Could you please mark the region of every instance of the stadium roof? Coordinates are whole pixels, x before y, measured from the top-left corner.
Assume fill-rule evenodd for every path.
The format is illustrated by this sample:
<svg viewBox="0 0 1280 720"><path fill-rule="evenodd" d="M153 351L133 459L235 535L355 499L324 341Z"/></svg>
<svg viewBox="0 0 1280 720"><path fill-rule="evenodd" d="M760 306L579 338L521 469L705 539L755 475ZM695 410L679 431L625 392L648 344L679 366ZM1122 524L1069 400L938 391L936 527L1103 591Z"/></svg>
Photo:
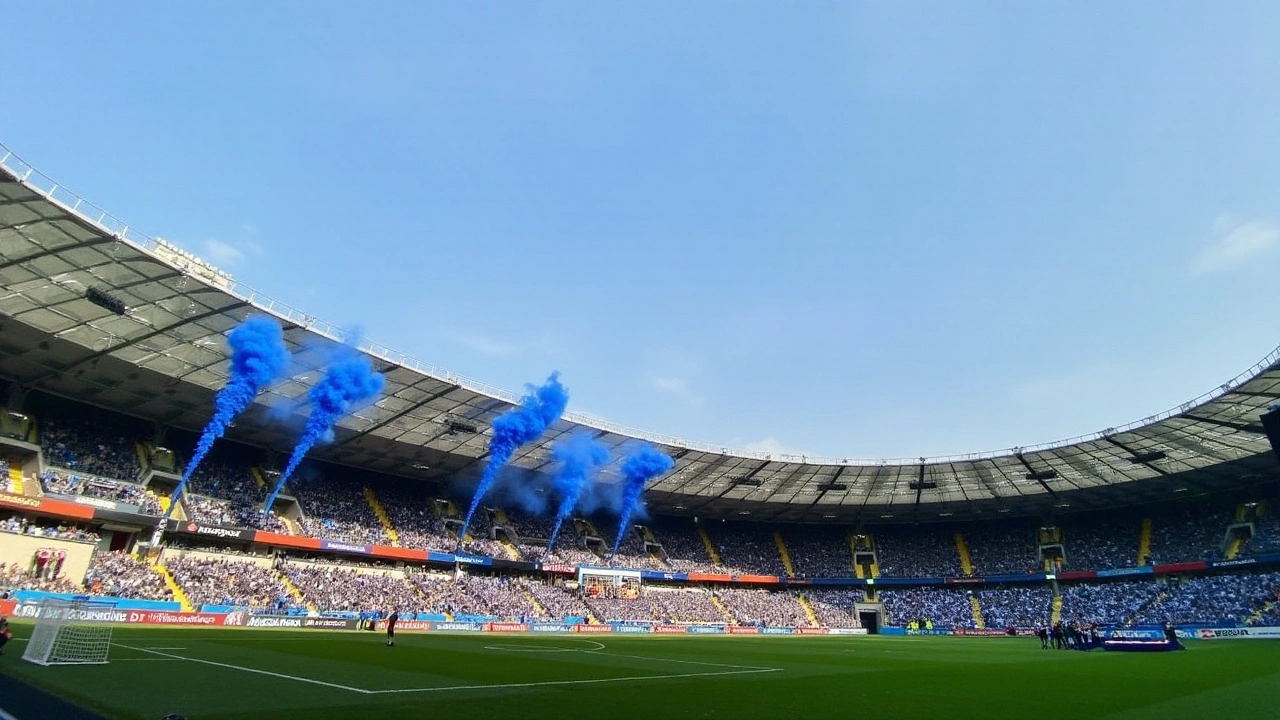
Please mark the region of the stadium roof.
<svg viewBox="0 0 1280 720"><path fill-rule="evenodd" d="M229 437L281 451L291 449L297 430L271 412L302 396L321 372L325 346L341 342L342 330L235 282L229 275L163 241L147 237L45 177L0 146L0 378L192 431L203 427L226 376L226 332L250 315L265 312L280 318L298 362L295 374L275 387L235 424ZM906 459L827 458L742 452L634 430L570 412L537 443L521 448L511 464L534 471L550 464L549 447L563 434L585 429L615 448L640 438L655 442L677 459L676 469L652 484L645 498L655 512L746 519L831 522L889 522L1037 514L1174 499L1182 492L1217 492L1274 480L1277 466L1258 416L1280 400L1280 351L1279 347L1252 368L1211 391L1172 410L1119 427L1055 443L959 456ZM384 398L339 422L335 442L312 452L319 459L410 477L444 480L475 469L486 457L490 421L519 401L517 395L419 362L375 343L359 344L388 378Z"/></svg>

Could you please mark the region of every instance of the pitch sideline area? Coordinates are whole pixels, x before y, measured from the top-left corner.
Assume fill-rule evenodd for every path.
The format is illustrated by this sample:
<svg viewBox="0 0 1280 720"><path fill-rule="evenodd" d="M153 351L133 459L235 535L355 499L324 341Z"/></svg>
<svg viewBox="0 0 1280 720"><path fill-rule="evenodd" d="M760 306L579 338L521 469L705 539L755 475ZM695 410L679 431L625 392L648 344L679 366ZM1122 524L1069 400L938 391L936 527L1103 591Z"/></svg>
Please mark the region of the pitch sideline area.
<svg viewBox="0 0 1280 720"><path fill-rule="evenodd" d="M436 717L505 717L515 720L559 719L575 711L598 717L712 718L841 717L878 713L900 718L1015 718L1039 716L1050 706L1056 718L1110 717L1136 720L1210 716L1226 696L1233 708L1265 716L1280 703L1280 644L1266 641L1195 642L1187 652L1153 655L1040 651L1037 640L996 638L781 637L581 637L425 633L400 635L394 648L385 647L382 633L117 628L110 665L41 667L21 662L15 648L0 661L0 671L118 720L155 720L170 712L182 712L192 720L321 720Z"/></svg>

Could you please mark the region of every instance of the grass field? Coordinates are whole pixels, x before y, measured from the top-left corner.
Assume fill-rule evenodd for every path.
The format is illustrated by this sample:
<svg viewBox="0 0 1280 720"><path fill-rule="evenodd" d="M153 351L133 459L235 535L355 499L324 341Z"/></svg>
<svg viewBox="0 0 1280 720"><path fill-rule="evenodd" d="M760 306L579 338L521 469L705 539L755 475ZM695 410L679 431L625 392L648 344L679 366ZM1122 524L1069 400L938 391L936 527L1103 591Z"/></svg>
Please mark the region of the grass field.
<svg viewBox="0 0 1280 720"><path fill-rule="evenodd" d="M41 667L19 661L22 643L13 643L0 663L3 672L118 720L157 720L168 712L182 712L192 720L369 720L380 718L504 718L519 720L580 716L588 718L812 718L881 717L895 720L969 718L1112 718L1127 720L1213 717L1227 713L1251 717L1280 717L1280 641L1194 641L1186 652L1158 654L1089 653L1041 651L1036 640L991 638L786 637L572 636L401 634L394 649L383 647L381 633L117 628L109 666ZM30 627L17 626L17 637L25 637Z"/></svg>

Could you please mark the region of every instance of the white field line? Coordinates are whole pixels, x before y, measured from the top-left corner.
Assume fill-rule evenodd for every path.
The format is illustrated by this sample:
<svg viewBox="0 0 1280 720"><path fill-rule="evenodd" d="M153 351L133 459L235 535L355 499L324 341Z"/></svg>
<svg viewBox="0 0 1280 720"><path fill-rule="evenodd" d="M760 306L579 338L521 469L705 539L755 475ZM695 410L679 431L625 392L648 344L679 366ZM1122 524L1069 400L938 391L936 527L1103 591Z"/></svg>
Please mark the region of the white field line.
<svg viewBox="0 0 1280 720"><path fill-rule="evenodd" d="M234 670L334 688L362 694L397 694L521 688L594 684L654 680L658 680L782 672L780 668L755 667L626 655L589 650L579 652L661 662L673 662L706 666L736 668L730 670L588 679L443 686L375 690L371 690L236 665L176 655L152 649L112 643L117 646L164 657ZM9 720L1 716L0 720Z"/></svg>
<svg viewBox="0 0 1280 720"><path fill-rule="evenodd" d="M17 718L0 708L0 720L17 720Z"/></svg>
<svg viewBox="0 0 1280 720"><path fill-rule="evenodd" d="M521 683L510 683L446 686L365 691L371 694L438 692L470 690L484 690L549 686L558 686L670 679L776 672L782 671L776 668L759 668L759 669L655 675L555 681L544 681Z"/></svg>
<svg viewBox="0 0 1280 720"><path fill-rule="evenodd" d="M372 691L354 687L312 679L230 664L180 656L155 650L116 643L112 643L116 646L169 658L256 674L334 688L369 695Z"/></svg>
<svg viewBox="0 0 1280 720"><path fill-rule="evenodd" d="M758 672L773 672L781 670L776 668L767 668L756 666L746 666L722 663L693 661L665 658L656 658L590 650L582 650L582 654L600 655L645 660L664 663L677 663L715 667L733 668Z"/></svg>

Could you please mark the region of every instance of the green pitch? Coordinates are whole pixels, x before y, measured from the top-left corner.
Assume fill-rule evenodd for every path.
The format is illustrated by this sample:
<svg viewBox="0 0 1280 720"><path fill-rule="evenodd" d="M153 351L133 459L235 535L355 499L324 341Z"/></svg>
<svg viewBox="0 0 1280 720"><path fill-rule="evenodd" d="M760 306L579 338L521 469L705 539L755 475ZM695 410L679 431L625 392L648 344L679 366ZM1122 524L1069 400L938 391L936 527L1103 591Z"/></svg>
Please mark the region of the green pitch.
<svg viewBox="0 0 1280 720"><path fill-rule="evenodd" d="M956 718L1113 718L1121 720L1222 717L1272 717L1280 703L1280 642L1250 640L1193 642L1188 651L1161 655L1041 651L1037 640L992 638L574 636L401 634L395 648L384 647L382 633L117 628L109 665L47 668L20 662L22 642L11 643L0 670L118 720L154 720L175 711L195 720L372 720L379 718L424 718L533 720L547 718L866 718L946 720Z"/></svg>

